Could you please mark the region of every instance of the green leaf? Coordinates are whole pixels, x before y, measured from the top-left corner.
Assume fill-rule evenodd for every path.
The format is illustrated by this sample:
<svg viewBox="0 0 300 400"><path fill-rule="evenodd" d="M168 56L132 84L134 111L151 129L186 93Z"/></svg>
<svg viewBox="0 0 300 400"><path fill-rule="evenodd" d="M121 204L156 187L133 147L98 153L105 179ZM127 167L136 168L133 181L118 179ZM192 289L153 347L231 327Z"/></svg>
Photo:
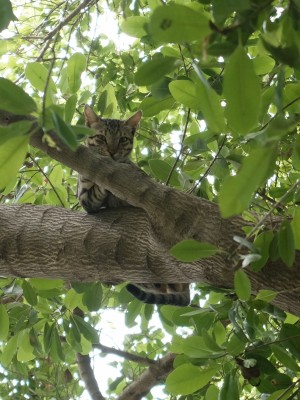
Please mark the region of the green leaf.
<svg viewBox="0 0 300 400"><path fill-rule="evenodd" d="M196 87L194 83L192 81L188 80L178 80L170 83L169 86L170 91L175 100L187 107L190 108L194 109L199 110L201 106L201 101L196 92Z"/></svg>
<svg viewBox="0 0 300 400"><path fill-rule="evenodd" d="M272 302L274 300L278 293L271 290L259 290L259 291L255 299L256 300L262 300L268 302Z"/></svg>
<svg viewBox="0 0 300 400"><path fill-rule="evenodd" d="M234 277L234 286L236 293L240 300L244 301L248 301L250 299L251 293L251 283L246 273L241 269L240 269L235 272Z"/></svg>
<svg viewBox="0 0 300 400"><path fill-rule="evenodd" d="M29 137L27 136L23 136L19 137L15 137L7 141L0 146L0 191L2 190L14 180L23 162L27 152L28 147Z"/></svg>
<svg viewBox="0 0 300 400"><path fill-rule="evenodd" d="M226 374L224 378L222 387L221 387L218 400L240 400L237 377L234 373L235 372L230 372Z"/></svg>
<svg viewBox="0 0 300 400"><path fill-rule="evenodd" d="M220 191L219 202L220 210L223 218L225 218L239 214L249 206L253 195L259 186L263 184L266 179L272 174L274 168L276 157L276 147L273 146L254 149L248 157L244 158L240 171L238 172L236 176L230 176L225 179Z"/></svg>
<svg viewBox="0 0 300 400"><path fill-rule="evenodd" d="M295 245L293 231L290 222L286 221L284 221L281 225L279 233L279 239L278 244L279 250L279 254L284 263L289 267L292 267L294 263L295 259Z"/></svg>
<svg viewBox="0 0 300 400"><path fill-rule="evenodd" d="M66 102L65 109L65 118L64 118L66 123L71 123L72 120L75 112L76 110L77 99L77 95L75 94L71 96L70 96Z"/></svg>
<svg viewBox="0 0 300 400"><path fill-rule="evenodd" d="M28 281L36 290L40 291L44 291L48 290L55 289L63 288L64 284L64 282L63 280L55 279L35 278L32 278L28 279Z"/></svg>
<svg viewBox="0 0 300 400"><path fill-rule="evenodd" d="M148 18L144 16L130 16L125 19L122 23L120 27L121 31L130 36L140 38L146 35L146 28L145 28L148 22Z"/></svg>
<svg viewBox="0 0 300 400"><path fill-rule="evenodd" d="M34 62L27 64L25 71L25 75L35 89L36 89L43 92L44 91L46 87L55 93L56 91L56 86L54 82L51 77L49 79L49 70L42 64L38 62Z"/></svg>
<svg viewBox="0 0 300 400"><path fill-rule="evenodd" d="M172 97L168 97L164 99L158 100L156 98L152 97L147 97L141 102L140 107L140 108L143 112L143 116L146 117L151 117L160 113L161 111L170 109L175 103L173 98Z"/></svg>
<svg viewBox="0 0 300 400"><path fill-rule="evenodd" d="M154 176L163 182L166 182L172 170L172 166L170 165L165 161L157 159L152 159L154 160L149 160L149 165L152 172ZM180 186L179 177L178 178L178 173L177 171L173 171L171 176L170 183L173 186Z"/></svg>
<svg viewBox="0 0 300 400"><path fill-rule="evenodd" d="M0 109L6 111L11 112L15 114L26 115L36 111L36 105L33 99L22 89L16 85L12 82L4 78L0 78Z"/></svg>
<svg viewBox="0 0 300 400"><path fill-rule="evenodd" d="M182 352L191 358L209 358L215 354L215 351L210 350L202 337L198 336L191 336L184 340L182 344Z"/></svg>
<svg viewBox="0 0 300 400"><path fill-rule="evenodd" d="M24 120L25 121L20 121L9 124L11 125L5 126L0 126L0 145L1 145L5 142L13 138L13 137L22 136L28 133L29 132L32 125L32 121L28 121Z"/></svg>
<svg viewBox="0 0 300 400"><path fill-rule="evenodd" d="M295 360L288 351L278 345L273 344L272 346L271 344L271 348L276 358L287 368L291 370L296 372L299 371L300 368Z"/></svg>
<svg viewBox="0 0 300 400"><path fill-rule="evenodd" d="M224 111L221 105L221 99L216 92L212 88L206 80L201 74L200 79L195 82L196 95L200 100L201 103L200 108L206 122L208 128L215 132L223 132L225 129Z"/></svg>
<svg viewBox="0 0 300 400"><path fill-rule="evenodd" d="M190 364L183 364L178 367L172 372L168 376L166 380L166 390L171 393L175 395L179 395L180 394L185 395L190 394L200 389L209 383L216 373L218 369L217 367L204 368L200 368L194 365Z"/></svg>
<svg viewBox="0 0 300 400"><path fill-rule="evenodd" d="M137 71L135 75L135 83L141 86L145 85L149 85L163 78L167 74L171 72L178 67L182 62L176 58L172 57L157 57L143 63Z"/></svg>
<svg viewBox="0 0 300 400"><path fill-rule="evenodd" d="M6 309L5 306L1 304L0 307L0 341L5 341L8 335L9 329L9 317Z"/></svg>
<svg viewBox="0 0 300 400"><path fill-rule="evenodd" d="M86 305L89 311L97 311L101 307L102 301L102 297L103 293L101 284L99 283L94 283L90 285L88 290L84 293L83 298L83 304Z"/></svg>
<svg viewBox="0 0 300 400"><path fill-rule="evenodd" d="M51 115L54 127L57 134L63 141L65 143L74 151L77 147L78 143L77 142L76 137L73 131L63 120L55 111L51 110Z"/></svg>
<svg viewBox="0 0 300 400"><path fill-rule="evenodd" d="M300 207L298 206L294 208L293 221L292 219L291 226L293 231L295 244L295 248L298 250L300 250Z"/></svg>
<svg viewBox="0 0 300 400"><path fill-rule="evenodd" d="M50 353L53 360L55 362L65 361L65 356L62 349L61 339L60 339L57 328L55 326L53 330L51 344Z"/></svg>
<svg viewBox="0 0 300 400"><path fill-rule="evenodd" d="M86 58L83 54L79 53L76 53L72 55L68 61L67 66L68 85L71 93L76 93L79 89L81 85L81 74L85 71L86 67Z"/></svg>
<svg viewBox="0 0 300 400"><path fill-rule="evenodd" d="M269 258L269 251L270 245L274 237L274 233L270 231L266 231L261 233L255 238L254 244L255 248L259 249L259 254L261 255L261 259L252 263L251 266L253 271L257 271L261 270L266 263Z"/></svg>
<svg viewBox="0 0 300 400"><path fill-rule="evenodd" d="M200 242L192 239L187 239L189 240L184 240L180 242L173 246L170 250L170 254L180 261L186 262L190 262L205 258L211 257L217 253L218 249L217 247L209 243Z"/></svg>
<svg viewBox="0 0 300 400"><path fill-rule="evenodd" d="M224 95L226 102L225 114L228 120L228 123L235 133L243 135L247 133L257 125L260 108L261 92L259 80L254 71L252 63L241 46L238 46L234 53L230 57L224 71Z"/></svg>
<svg viewBox="0 0 300 400"><path fill-rule="evenodd" d="M50 351L52 340L54 330L55 326L54 324L49 325L47 322L44 327L44 335L43 339L45 352L46 354Z"/></svg>
<svg viewBox="0 0 300 400"><path fill-rule="evenodd" d="M24 329L19 333L18 338L18 343L17 360L21 362L26 362L34 359L36 357L33 353L34 348L33 347L30 342L30 330L28 329Z"/></svg>
<svg viewBox="0 0 300 400"><path fill-rule="evenodd" d="M12 336L6 344L2 352L1 357L1 365L4 367L8 367L12 360L15 353L16 353L17 349L18 334L14 336Z"/></svg>
<svg viewBox="0 0 300 400"><path fill-rule="evenodd" d="M0 3L0 31L1 31L7 28L11 20L12 21L18 19L14 16L11 3L9 0L1 0Z"/></svg>
<svg viewBox="0 0 300 400"><path fill-rule="evenodd" d="M99 343L99 337L98 333L95 328L94 328L87 322L80 317L76 315L73 315L74 321L76 324L78 328L81 333L86 339L92 343Z"/></svg>
<svg viewBox="0 0 300 400"><path fill-rule="evenodd" d="M30 283L25 280L24 280L22 284L23 294L26 300L30 305L35 306L37 305L37 297L36 293L34 289L30 284Z"/></svg>
<svg viewBox="0 0 300 400"><path fill-rule="evenodd" d="M149 31L155 41L161 43L165 42L174 43L178 43L189 42L194 40L201 41L211 32L208 18L202 13L184 5L176 4L167 4L156 8L150 18Z"/></svg>

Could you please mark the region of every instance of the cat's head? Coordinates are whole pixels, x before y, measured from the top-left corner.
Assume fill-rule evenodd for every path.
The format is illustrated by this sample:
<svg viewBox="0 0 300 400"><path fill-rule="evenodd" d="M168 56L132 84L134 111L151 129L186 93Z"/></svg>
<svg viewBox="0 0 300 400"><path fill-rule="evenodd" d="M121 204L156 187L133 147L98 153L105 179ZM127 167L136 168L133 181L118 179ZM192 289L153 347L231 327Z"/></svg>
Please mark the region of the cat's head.
<svg viewBox="0 0 300 400"><path fill-rule="evenodd" d="M126 120L104 119L97 115L90 106L86 105L84 111L86 125L95 131L94 135L87 137L86 142L88 147L102 155L109 156L118 161L122 161L128 158L133 146L134 135L141 118L143 112L139 111Z"/></svg>

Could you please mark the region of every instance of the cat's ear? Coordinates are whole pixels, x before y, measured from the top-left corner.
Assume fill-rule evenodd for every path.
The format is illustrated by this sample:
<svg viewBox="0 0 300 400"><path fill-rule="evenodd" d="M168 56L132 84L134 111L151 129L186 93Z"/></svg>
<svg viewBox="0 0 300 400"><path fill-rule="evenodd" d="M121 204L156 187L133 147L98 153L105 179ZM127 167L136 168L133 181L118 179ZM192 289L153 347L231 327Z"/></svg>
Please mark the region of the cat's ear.
<svg viewBox="0 0 300 400"><path fill-rule="evenodd" d="M98 116L96 114L90 106L86 104L84 110L85 121L86 125L90 127L91 125L99 120Z"/></svg>
<svg viewBox="0 0 300 400"><path fill-rule="evenodd" d="M133 128L135 128L136 129L141 119L142 115L142 111L140 110L139 110L132 116L128 119L127 119L125 123Z"/></svg>

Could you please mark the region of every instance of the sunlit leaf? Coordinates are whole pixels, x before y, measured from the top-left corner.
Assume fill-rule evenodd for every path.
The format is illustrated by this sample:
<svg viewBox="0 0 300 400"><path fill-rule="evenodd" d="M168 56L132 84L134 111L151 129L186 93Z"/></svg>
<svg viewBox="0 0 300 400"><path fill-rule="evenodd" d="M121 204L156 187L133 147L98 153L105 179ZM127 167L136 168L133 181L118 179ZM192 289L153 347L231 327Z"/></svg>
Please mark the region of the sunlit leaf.
<svg viewBox="0 0 300 400"><path fill-rule="evenodd" d="M33 353L34 348L33 347L30 342L30 330L28 329L24 329L26 330L21 331L18 336L18 343L17 360L21 362L26 362L31 360L35 358L36 357Z"/></svg>
<svg viewBox="0 0 300 400"><path fill-rule="evenodd" d="M137 71L135 75L135 80L136 84L141 86L144 85L149 85L155 82L164 77L164 75L172 71L181 64L181 61L175 58L171 57L157 57L143 63Z"/></svg>
<svg viewBox="0 0 300 400"><path fill-rule="evenodd" d="M141 102L140 107L140 108L143 112L143 116L146 117L150 117L159 114L161 111L166 110L171 108L175 103L174 99L172 97L168 97L164 99L159 100L153 97L147 97Z"/></svg>
<svg viewBox="0 0 300 400"><path fill-rule="evenodd" d="M222 215L224 218L239 214L247 208L255 191L271 174L275 165L276 155L276 147L264 147L262 148L258 148L252 151L249 156L244 159L240 170L236 176L230 176L225 179L220 191L219 200L219 204Z"/></svg>
<svg viewBox="0 0 300 400"><path fill-rule="evenodd" d="M145 27L148 22L148 18L144 16L128 16L122 23L120 27L123 32L128 35L131 36L135 37L140 38L146 35L146 31Z"/></svg>
<svg viewBox="0 0 300 400"><path fill-rule="evenodd" d="M175 395L183 394L184 395L190 394L203 387L210 381L217 371L217 367L205 368L200 368L194 365L190 364L183 364L175 369L174 371L169 374L166 380L166 390L171 393Z"/></svg>
<svg viewBox="0 0 300 400"><path fill-rule="evenodd" d="M218 249L217 247L209 243L200 242L192 239L187 239L189 240L184 240L173 246L170 250L170 254L179 260L185 262L190 262L205 258L211 257L217 253Z"/></svg>
<svg viewBox="0 0 300 400"><path fill-rule="evenodd" d="M189 7L179 4L168 4L166 5L160 6L155 9L150 19L149 31L155 41L159 42L182 43L186 41L201 40L210 33L209 21L206 15Z"/></svg>
<svg viewBox="0 0 300 400"><path fill-rule="evenodd" d="M227 117L229 126L231 127L236 134L242 135L247 133L257 125L260 108L260 104L261 92L259 80L254 71L252 63L241 46L238 46L234 53L231 56L226 65L224 73L224 95L226 102L225 114Z"/></svg>
<svg viewBox="0 0 300 400"><path fill-rule="evenodd" d="M1 304L0 307L0 340L3 341L7 338L9 330L9 317L6 309L4 305Z"/></svg>
<svg viewBox="0 0 300 400"><path fill-rule="evenodd" d="M20 87L16 85L12 82L4 78L0 78L0 109L16 114L25 115L29 114L36 111L36 105L33 99L24 91Z"/></svg>
<svg viewBox="0 0 300 400"><path fill-rule="evenodd" d="M15 179L18 172L24 160L28 148L29 136L22 136L20 137L15 137L7 141L0 146L0 191L8 185Z"/></svg>
<svg viewBox="0 0 300 400"><path fill-rule="evenodd" d="M70 96L66 102L65 109L65 122L67 123L71 123L72 120L75 112L76 110L77 99L77 95L73 94L75 95Z"/></svg>
<svg viewBox="0 0 300 400"><path fill-rule="evenodd" d="M85 71L86 67L86 58L83 54L79 53L74 53L69 59L67 65L68 84L71 93L76 93L79 89L81 85L81 74Z"/></svg>
<svg viewBox="0 0 300 400"><path fill-rule="evenodd" d="M34 62L27 64L25 71L26 78L28 79L34 88L40 91L43 91L47 88L54 92L55 94L56 90L56 86L53 80L49 75L49 71L44 65L39 62Z"/></svg>
<svg viewBox="0 0 300 400"><path fill-rule="evenodd" d="M194 109L199 110L201 106L201 100L197 94L195 85L192 81L188 80L175 80L177 81L173 81L169 84L169 88L171 93L175 100L181 103L187 107Z"/></svg>
<svg viewBox="0 0 300 400"><path fill-rule="evenodd" d="M20 121L9 124L11 125L5 126L0 126L0 146L5 142L8 140L12 139L14 137L26 135L29 132L32 125L32 121L28 121L24 120L25 121Z"/></svg>
<svg viewBox="0 0 300 400"><path fill-rule="evenodd" d="M7 367L11 362L13 357L17 350L17 347L18 335L14 335L16 336L12 336L6 344L2 352L1 357L1 364L5 367Z"/></svg>
<svg viewBox="0 0 300 400"><path fill-rule="evenodd" d="M295 248L298 250L300 250L300 208L299 206L294 208L293 221L292 219L291 226L293 231L295 244Z"/></svg>
<svg viewBox="0 0 300 400"><path fill-rule="evenodd" d="M203 338L199 336L192 336L185 339L182 344L182 349L183 353L192 358L208 358L212 356L215 352L207 348L207 346Z"/></svg>
<svg viewBox="0 0 300 400"><path fill-rule="evenodd" d="M255 299L258 300L262 300L268 302L272 302L274 300L278 293L271 290L259 290L259 291Z"/></svg>

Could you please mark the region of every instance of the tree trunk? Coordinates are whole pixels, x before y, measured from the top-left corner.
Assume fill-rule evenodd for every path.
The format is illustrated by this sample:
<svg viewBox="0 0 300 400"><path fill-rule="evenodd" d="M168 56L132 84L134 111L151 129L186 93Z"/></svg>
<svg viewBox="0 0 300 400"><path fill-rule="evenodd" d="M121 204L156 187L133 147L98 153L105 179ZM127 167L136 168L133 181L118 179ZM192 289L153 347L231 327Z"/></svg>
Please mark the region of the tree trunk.
<svg viewBox="0 0 300 400"><path fill-rule="evenodd" d="M133 166L119 163L106 157L102 157L80 145L74 153L52 133L54 139L58 145L57 148L49 147L43 139L43 132L39 130L31 137L31 144L44 151L52 157L106 188L118 197L125 200L137 208L132 207L106 210L94 215L57 208L26 205L0 206L0 274L4 276L15 276L60 278L72 281L87 281L100 280L104 282L117 282L121 281L174 283L179 282L201 282L220 287L232 288L234 272L233 261L227 257L238 246L233 240L233 235L244 236L242 227L250 224L239 217L222 220L216 204L189 195L157 183ZM258 274L247 269L254 293L261 289L270 289L280 292L274 301L277 306L300 316L300 254L297 253L295 265L289 270L281 261L269 262ZM210 258L187 264L175 260L169 253L170 246L187 237L214 244L222 251ZM19 118L0 111L0 123L9 123Z"/></svg>

